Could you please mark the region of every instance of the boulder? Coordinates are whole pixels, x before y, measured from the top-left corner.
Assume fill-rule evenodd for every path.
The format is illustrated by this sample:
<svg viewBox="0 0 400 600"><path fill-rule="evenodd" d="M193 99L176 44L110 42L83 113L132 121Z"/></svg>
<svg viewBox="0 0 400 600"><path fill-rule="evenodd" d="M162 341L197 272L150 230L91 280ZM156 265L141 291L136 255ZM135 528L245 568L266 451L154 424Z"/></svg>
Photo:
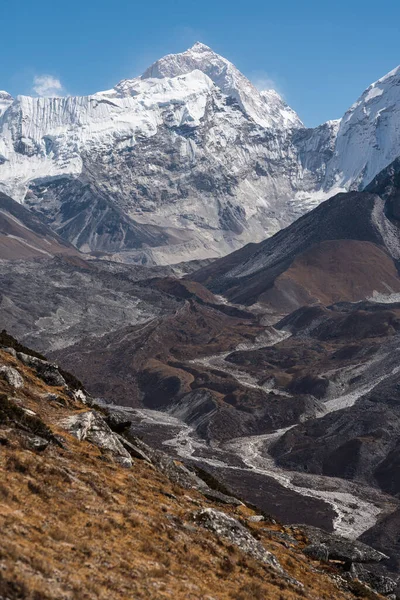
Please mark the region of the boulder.
<svg viewBox="0 0 400 600"><path fill-rule="evenodd" d="M267 551L259 541L254 538L250 531L234 518L220 511L211 508L207 508L193 513L193 519L197 524L213 532L219 537L224 539L230 542L236 546L242 551L259 561L269 565L281 571L284 571L273 554Z"/></svg>
<svg viewBox="0 0 400 600"><path fill-rule="evenodd" d="M350 573L352 577L366 584L378 593L386 596L392 594L396 591L398 585L398 581L386 575L379 573L375 573L367 569L362 565L358 564L356 565L352 565Z"/></svg>
<svg viewBox="0 0 400 600"><path fill-rule="evenodd" d="M11 347L4 346L0 346L0 349L5 352L11 355L15 358L17 358L17 353L15 349Z"/></svg>
<svg viewBox="0 0 400 600"><path fill-rule="evenodd" d="M123 411L113 410L107 409L107 415L105 419L107 423L114 432L121 433L129 429L132 424L132 421L127 413Z"/></svg>
<svg viewBox="0 0 400 600"><path fill-rule="evenodd" d="M0 377L6 380L8 384L16 389L21 389L24 385L24 381L22 377L18 371L14 368L10 366L2 365L0 368Z"/></svg>
<svg viewBox="0 0 400 600"><path fill-rule="evenodd" d="M25 446L29 449L33 451L43 452L48 446L50 442L47 440L39 436L29 436L27 435L25 439Z"/></svg>
<svg viewBox="0 0 400 600"><path fill-rule="evenodd" d="M354 540L354 541L328 533L316 527L308 526L299 526L306 535L310 543L304 550L304 553L311 557L321 560L335 560L343 562L350 566L353 563L376 563L388 558L386 555L361 542Z"/></svg>
<svg viewBox="0 0 400 600"><path fill-rule="evenodd" d="M118 437L110 428L105 421L102 416L94 411L79 413L71 416L61 422L62 426L79 440L81 441L85 440L96 445L103 450L110 452L121 465L128 468L132 466L133 462L130 454L124 447Z"/></svg>
<svg viewBox="0 0 400 600"><path fill-rule="evenodd" d="M56 364L28 355L22 352L18 352L17 355L18 359L25 365L33 369L39 378L43 380L47 384L51 386L58 386L56 387L66 386L66 382L64 378L60 373Z"/></svg>
<svg viewBox="0 0 400 600"><path fill-rule="evenodd" d="M248 516L248 521L256 523L265 521L265 517L262 515L254 515L249 517Z"/></svg>
<svg viewBox="0 0 400 600"><path fill-rule="evenodd" d="M136 445L129 441L121 435L115 434L123 446L128 452L131 456L140 460L143 460L151 464L151 461L148 455Z"/></svg>
<svg viewBox="0 0 400 600"><path fill-rule="evenodd" d="M88 402L88 398L86 394L80 389L73 391L74 400L80 402L84 403L82 404L87 404Z"/></svg>
<svg viewBox="0 0 400 600"><path fill-rule="evenodd" d="M329 550L326 544L322 543L318 544L311 544L306 547L303 551L305 555L314 560L318 560L322 562L328 562L329 558Z"/></svg>

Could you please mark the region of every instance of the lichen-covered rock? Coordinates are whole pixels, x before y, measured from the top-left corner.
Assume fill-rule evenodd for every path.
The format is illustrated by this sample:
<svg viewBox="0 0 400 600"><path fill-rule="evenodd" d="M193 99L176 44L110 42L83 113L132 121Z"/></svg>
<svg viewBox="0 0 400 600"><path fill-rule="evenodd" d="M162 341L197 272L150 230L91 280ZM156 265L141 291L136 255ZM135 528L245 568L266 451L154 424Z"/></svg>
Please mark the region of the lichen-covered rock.
<svg viewBox="0 0 400 600"><path fill-rule="evenodd" d="M358 564L356 565L352 565L350 573L353 578L361 581L373 589L378 593L386 596L395 592L399 583L394 579L380 573L375 573L365 568L363 565Z"/></svg>
<svg viewBox="0 0 400 600"><path fill-rule="evenodd" d="M82 391L84 390L78 389L80 390L75 390L73 393L74 399L83 403L83 404L87 404L88 403L88 399L87 395Z"/></svg>
<svg viewBox="0 0 400 600"><path fill-rule="evenodd" d="M316 527L308 526L300 526L310 541L310 545L305 548L304 552L310 556L321 560L337 560L348 564L355 563L373 563L382 561L388 557L384 554L359 541L352 541L345 538L328 533ZM319 554L324 557L320 559Z"/></svg>
<svg viewBox="0 0 400 600"><path fill-rule="evenodd" d="M151 461L148 455L136 445L126 439L122 436L116 433L117 438L119 439L121 443L131 456L140 460L143 460L151 464Z"/></svg>
<svg viewBox="0 0 400 600"><path fill-rule="evenodd" d="M57 365L30 355L28 355L22 352L18 352L17 356L22 363L34 370L39 378L49 385L54 386L65 386L66 384L65 380L59 371Z"/></svg>
<svg viewBox="0 0 400 600"><path fill-rule="evenodd" d="M23 378L18 371L14 368L10 366L2 365L0 368L0 377L6 380L8 384L16 389L20 389L24 386L24 382Z"/></svg>
<svg viewBox="0 0 400 600"><path fill-rule="evenodd" d="M205 528L213 532L219 537L229 541L245 553L260 561L273 567L281 571L284 571L273 554L267 551L260 542L255 539L248 529L245 528L239 521L223 512L211 508L207 508L196 512L193 516L195 522Z"/></svg>
<svg viewBox="0 0 400 600"><path fill-rule="evenodd" d="M49 440L47 440L39 436L26 436L25 441L25 445L28 449L40 452L43 452L49 445Z"/></svg>
<svg viewBox="0 0 400 600"><path fill-rule="evenodd" d="M5 346L1 346L1 350L11 355L15 358L17 358L17 353L15 349L11 347Z"/></svg>
<svg viewBox="0 0 400 600"><path fill-rule="evenodd" d="M261 522L265 521L265 517L262 515L254 515L249 517L248 516L248 521L258 523L256 522Z"/></svg>
<svg viewBox="0 0 400 600"><path fill-rule="evenodd" d="M110 452L121 465L130 468L133 463L131 456L122 444L118 437L110 428L102 417L97 413L93 411L83 412L71 416L61 422L62 426L80 441L86 440L96 445L102 449Z"/></svg>

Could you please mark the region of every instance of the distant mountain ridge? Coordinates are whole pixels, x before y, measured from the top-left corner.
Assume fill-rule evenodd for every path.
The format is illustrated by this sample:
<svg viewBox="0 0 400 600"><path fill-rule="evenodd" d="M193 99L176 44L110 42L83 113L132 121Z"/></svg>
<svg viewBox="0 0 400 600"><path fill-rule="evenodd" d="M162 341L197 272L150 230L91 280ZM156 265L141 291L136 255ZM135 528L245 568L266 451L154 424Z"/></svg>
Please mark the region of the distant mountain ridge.
<svg viewBox="0 0 400 600"><path fill-rule="evenodd" d="M197 281L237 303L250 304L261 302L284 311L293 310L301 306L319 302L326 304L345 300L350 301L363 300L375 292L387 295L399 293L399 280L397 267L400 256L400 233L398 219L400 212L400 161L395 161L370 184L365 192L351 192L334 196L274 236L258 244L250 244L232 254L217 260L190 276Z"/></svg>
<svg viewBox="0 0 400 600"><path fill-rule="evenodd" d="M0 187L8 194L45 218L52 228L81 251L111 253L118 260L151 264L170 264L188 260L222 256L252 241L258 242L275 233L337 191L363 188L382 169L398 156L400 148L399 86L400 70L396 69L372 85L340 120L328 122L314 129L306 129L298 116L274 90L259 91L233 64L203 44L197 43L187 51L163 57L147 69L142 76L122 81L112 89L84 97L39 98L20 96L14 99L6 92L0 92Z"/></svg>

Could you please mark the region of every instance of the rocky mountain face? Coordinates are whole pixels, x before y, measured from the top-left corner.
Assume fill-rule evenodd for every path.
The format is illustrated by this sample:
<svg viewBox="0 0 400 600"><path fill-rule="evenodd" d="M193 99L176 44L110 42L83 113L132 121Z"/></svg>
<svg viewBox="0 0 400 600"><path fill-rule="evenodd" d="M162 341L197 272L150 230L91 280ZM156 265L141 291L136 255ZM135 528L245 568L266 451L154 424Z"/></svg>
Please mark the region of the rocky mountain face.
<svg viewBox="0 0 400 600"><path fill-rule="evenodd" d="M44 218L53 229L83 252L107 252L119 260L158 264L165 264L224 255L251 241L262 241L338 190L362 187L397 156L399 150L397 103L398 69L372 85L340 121L330 121L314 129L305 128L299 118L273 89L261 92L228 61L203 44L198 43L184 53L164 57L149 67L141 77L122 81L110 90L85 97L45 98L18 97L14 100L3 91L0 97L0 180L2 189Z"/></svg>

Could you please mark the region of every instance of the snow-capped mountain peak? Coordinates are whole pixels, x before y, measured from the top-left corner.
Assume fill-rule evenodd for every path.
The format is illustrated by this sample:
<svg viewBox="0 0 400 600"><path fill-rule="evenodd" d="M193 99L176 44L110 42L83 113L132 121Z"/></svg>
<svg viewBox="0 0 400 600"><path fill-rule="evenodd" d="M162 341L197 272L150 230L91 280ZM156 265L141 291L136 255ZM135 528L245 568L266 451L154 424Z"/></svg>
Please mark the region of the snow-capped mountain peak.
<svg viewBox="0 0 400 600"><path fill-rule="evenodd" d="M45 98L21 96L14 99L6 92L0 92L0 188L38 213L44 214L55 230L83 251L97 251L129 254L131 260L151 260L164 263L219 256L250 242L264 239L337 191L359 186L371 179L400 153L400 69L396 69L369 87L341 121L330 121L314 129L306 129L296 114L272 88L261 92L230 61L199 42L184 52L165 56L148 68L142 76L122 81L113 88L90 96Z"/></svg>
<svg viewBox="0 0 400 600"><path fill-rule="evenodd" d="M394 79L395 78L399 78L400 76L400 65L399 65L389 72L384 76L377 81L376 84L387 82Z"/></svg>
<svg viewBox="0 0 400 600"><path fill-rule="evenodd" d="M223 93L236 99L242 110L258 124L264 127L283 128L291 127L296 128L304 127L301 121L295 112L287 106L277 92L270 90L264 95L229 61L201 42L196 42L193 46L184 52L165 56L149 67L142 75L142 79L155 78L175 77L186 74L195 70L199 70L206 74Z"/></svg>

